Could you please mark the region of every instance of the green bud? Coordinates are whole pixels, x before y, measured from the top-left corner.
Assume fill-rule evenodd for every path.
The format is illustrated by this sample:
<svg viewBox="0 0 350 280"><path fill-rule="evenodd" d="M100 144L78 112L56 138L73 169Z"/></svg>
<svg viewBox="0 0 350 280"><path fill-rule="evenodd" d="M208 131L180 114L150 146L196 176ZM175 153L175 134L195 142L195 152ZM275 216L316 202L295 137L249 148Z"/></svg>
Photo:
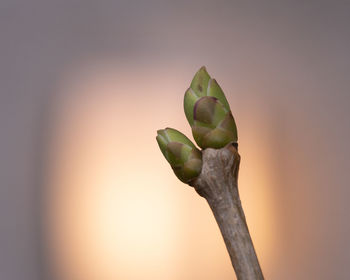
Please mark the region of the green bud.
<svg viewBox="0 0 350 280"><path fill-rule="evenodd" d="M194 123L192 126L192 131L194 139L201 148L221 148L231 142L237 142L237 133L235 121L230 111L225 108L217 98L205 96L199 99L196 103L194 109Z"/></svg>
<svg viewBox="0 0 350 280"><path fill-rule="evenodd" d="M191 83L190 88L186 91L184 99L184 108L187 119L192 126L193 124L193 111L195 103L202 97L207 96L211 96L217 98L228 111L231 111L227 100L222 90L218 84L215 79L211 79L204 66L202 66L195 75Z"/></svg>
<svg viewBox="0 0 350 280"><path fill-rule="evenodd" d="M195 75L192 81L190 88L186 91L184 99L184 108L187 120L188 120L192 128L192 132L195 140L200 147L204 149L209 147L212 148L221 148L231 142L237 142L237 128L228 103L226 98L222 90L215 79L211 79L204 66Z"/></svg>
<svg viewBox="0 0 350 280"><path fill-rule="evenodd" d="M188 183L192 180L196 178L200 174L202 166L202 154L195 146L185 135L178 131L171 128L167 128L162 130L158 130L156 139L161 150L163 154L171 166L176 176L183 182Z"/></svg>

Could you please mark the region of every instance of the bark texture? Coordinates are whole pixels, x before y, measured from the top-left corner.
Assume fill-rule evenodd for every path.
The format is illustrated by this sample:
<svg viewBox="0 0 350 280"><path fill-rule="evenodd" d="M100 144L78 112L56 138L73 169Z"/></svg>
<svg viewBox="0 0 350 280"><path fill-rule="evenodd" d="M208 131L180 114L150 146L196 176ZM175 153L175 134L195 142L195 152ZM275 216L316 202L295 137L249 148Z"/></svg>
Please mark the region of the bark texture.
<svg viewBox="0 0 350 280"><path fill-rule="evenodd" d="M206 199L214 215L223 237L233 265L238 280L259 280L264 279L254 248L249 232L239 196L237 181L240 161L240 156L235 146L230 144L221 149L214 149L208 148L203 151L203 162L202 171L199 177L194 180L191 184L195 189L197 193Z"/></svg>

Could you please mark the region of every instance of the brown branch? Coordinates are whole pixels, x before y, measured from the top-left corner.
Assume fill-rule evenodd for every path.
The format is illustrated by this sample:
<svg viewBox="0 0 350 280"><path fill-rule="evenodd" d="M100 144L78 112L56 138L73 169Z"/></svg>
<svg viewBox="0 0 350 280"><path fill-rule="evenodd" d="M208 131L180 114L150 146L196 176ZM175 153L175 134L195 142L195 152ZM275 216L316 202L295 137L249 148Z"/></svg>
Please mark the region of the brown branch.
<svg viewBox="0 0 350 280"><path fill-rule="evenodd" d="M264 279L254 248L249 232L239 196L237 180L238 176L240 157L236 148L231 143L222 149L214 149L208 148L203 151L203 164L200 176L194 180L191 184L195 189L197 193L206 199L214 215L223 237L233 265L238 280L259 280Z"/></svg>

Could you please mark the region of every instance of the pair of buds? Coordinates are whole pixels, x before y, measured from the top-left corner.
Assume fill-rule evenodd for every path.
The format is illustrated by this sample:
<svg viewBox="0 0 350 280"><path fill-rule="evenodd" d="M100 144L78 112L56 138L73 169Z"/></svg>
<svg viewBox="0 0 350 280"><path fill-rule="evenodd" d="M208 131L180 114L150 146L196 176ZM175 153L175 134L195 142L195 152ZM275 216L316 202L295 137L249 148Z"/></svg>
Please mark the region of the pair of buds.
<svg viewBox="0 0 350 280"><path fill-rule="evenodd" d="M237 143L237 128L225 95L215 79L211 78L204 67L201 67L194 77L189 88L186 92L184 98L184 109L187 120L191 126L194 139L200 148L204 149L209 148L219 149L225 146L229 143ZM186 183L190 183L194 179L199 176L202 166L202 153L183 133L171 128L167 128L162 130L158 130L156 139L163 154L180 180Z"/></svg>

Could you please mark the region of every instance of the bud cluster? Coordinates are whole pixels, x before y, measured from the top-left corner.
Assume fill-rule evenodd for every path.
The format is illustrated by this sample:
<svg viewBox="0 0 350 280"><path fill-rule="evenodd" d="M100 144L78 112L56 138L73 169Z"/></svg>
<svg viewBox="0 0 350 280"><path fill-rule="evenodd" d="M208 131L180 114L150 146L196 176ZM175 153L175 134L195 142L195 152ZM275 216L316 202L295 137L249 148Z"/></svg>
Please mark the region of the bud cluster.
<svg viewBox="0 0 350 280"><path fill-rule="evenodd" d="M237 143L237 132L236 125L226 98L222 90L215 79L211 78L203 66L195 75L192 81L189 89L185 92L184 101L184 109L186 117L192 129L192 133L195 140L199 147L203 149L210 148L220 149L230 143ZM200 175L202 165L202 154L188 138L183 133L171 128L167 128L162 130L158 130L156 139L163 154L180 180L187 184Z"/></svg>

